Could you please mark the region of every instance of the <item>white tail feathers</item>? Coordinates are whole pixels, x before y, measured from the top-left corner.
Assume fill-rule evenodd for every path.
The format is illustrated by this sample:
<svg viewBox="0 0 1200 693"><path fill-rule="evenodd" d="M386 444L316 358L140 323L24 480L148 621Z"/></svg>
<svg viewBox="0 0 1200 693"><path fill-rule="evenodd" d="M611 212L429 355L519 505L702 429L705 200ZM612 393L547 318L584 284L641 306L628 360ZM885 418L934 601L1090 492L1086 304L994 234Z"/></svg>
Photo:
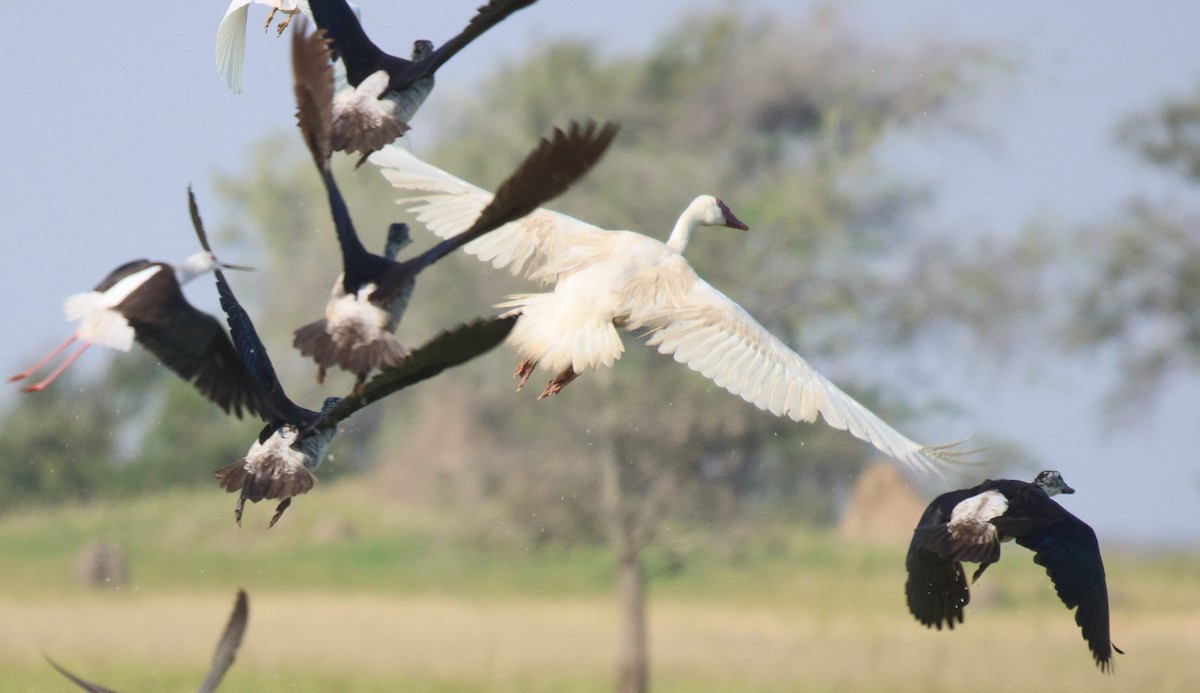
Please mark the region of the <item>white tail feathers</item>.
<svg viewBox="0 0 1200 693"><path fill-rule="evenodd" d="M134 331L122 315L106 306L103 295L94 291L70 295L64 302L64 314L68 321L82 321L75 334L78 338L91 343L127 352L131 349L134 337Z"/></svg>

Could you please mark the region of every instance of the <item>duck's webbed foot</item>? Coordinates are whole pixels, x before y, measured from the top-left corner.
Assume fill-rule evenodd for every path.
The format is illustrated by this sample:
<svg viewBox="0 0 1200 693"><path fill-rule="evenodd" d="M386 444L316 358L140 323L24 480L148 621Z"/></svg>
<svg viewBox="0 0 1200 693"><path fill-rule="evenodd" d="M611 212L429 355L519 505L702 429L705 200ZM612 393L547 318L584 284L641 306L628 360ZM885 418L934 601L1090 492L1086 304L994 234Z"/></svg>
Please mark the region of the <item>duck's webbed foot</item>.
<svg viewBox="0 0 1200 693"><path fill-rule="evenodd" d="M520 391L524 386L532 374L537 364L536 360L532 358L527 358L518 365L513 376L520 379L516 389Z"/></svg>
<svg viewBox="0 0 1200 693"><path fill-rule="evenodd" d="M558 393L568 384L575 379L579 375L569 366L553 378L548 384L544 391L539 395L539 399L543 399L547 397Z"/></svg>
<svg viewBox="0 0 1200 693"><path fill-rule="evenodd" d="M291 497L289 497L280 502L276 509L276 511L269 523L268 528L273 527L293 501Z"/></svg>

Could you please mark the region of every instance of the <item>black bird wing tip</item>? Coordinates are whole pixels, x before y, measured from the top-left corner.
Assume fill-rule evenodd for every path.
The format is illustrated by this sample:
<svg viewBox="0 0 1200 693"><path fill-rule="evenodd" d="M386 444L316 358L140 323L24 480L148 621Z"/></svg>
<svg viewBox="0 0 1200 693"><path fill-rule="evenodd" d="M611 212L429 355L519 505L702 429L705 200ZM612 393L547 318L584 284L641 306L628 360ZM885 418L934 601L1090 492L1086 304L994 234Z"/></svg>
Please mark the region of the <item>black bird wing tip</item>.
<svg viewBox="0 0 1200 693"><path fill-rule="evenodd" d="M188 195L189 211L195 232L202 248L207 252L212 253L212 251L201 219L196 200L191 184L189 184L187 190Z"/></svg>
<svg viewBox="0 0 1200 693"><path fill-rule="evenodd" d="M111 689L90 682L80 678L61 666L47 655L43 653L44 659L57 671L66 678L84 690L89 691L89 693L117 693Z"/></svg>
<svg viewBox="0 0 1200 693"><path fill-rule="evenodd" d="M480 318L443 331L420 347L414 350L401 363L378 374L370 380L359 395L344 397L342 402L309 425L308 430L333 427L360 409L390 394L437 375L448 368L460 365L491 350L506 338L516 321L516 316Z"/></svg>
<svg viewBox="0 0 1200 693"><path fill-rule="evenodd" d="M941 630L944 626L953 631L956 623L964 623L964 609L970 601L969 587L961 563L941 557L933 551L919 546L913 546L906 560L906 573L905 593L908 609L915 619L926 627Z"/></svg>
<svg viewBox="0 0 1200 693"><path fill-rule="evenodd" d="M619 130L619 124L609 121L602 125L590 120L582 124L572 120L566 131L556 126L550 138L543 137L538 145L497 189L490 204L482 211L474 224L463 234L468 236L484 232L524 216L545 202L559 195L590 170L607 150Z"/></svg>
<svg viewBox="0 0 1200 693"><path fill-rule="evenodd" d="M244 589L239 589L235 602L234 608L214 652L211 669L199 689L199 693L210 693L215 690L236 659L237 652L240 647L248 622L248 595Z"/></svg>

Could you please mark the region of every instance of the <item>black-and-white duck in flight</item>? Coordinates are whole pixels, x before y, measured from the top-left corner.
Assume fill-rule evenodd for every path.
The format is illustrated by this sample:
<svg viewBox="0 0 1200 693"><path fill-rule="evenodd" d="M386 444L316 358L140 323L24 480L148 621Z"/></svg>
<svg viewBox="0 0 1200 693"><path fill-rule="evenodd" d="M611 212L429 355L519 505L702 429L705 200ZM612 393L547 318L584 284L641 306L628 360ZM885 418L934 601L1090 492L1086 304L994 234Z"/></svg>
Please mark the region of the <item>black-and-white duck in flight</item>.
<svg viewBox="0 0 1200 693"><path fill-rule="evenodd" d="M239 590L233 610L215 650L213 656L212 664L208 673L198 689L198 693L211 693L216 690L223 678L234 662L248 623L248 598L245 590ZM78 677L47 657L49 664L61 674L79 687L91 693L116 693L110 689Z"/></svg>
<svg viewBox="0 0 1200 693"><path fill-rule="evenodd" d="M392 334L404 313L420 273L453 250L536 209L539 205L563 192L597 162L615 137L617 125L573 124L565 131L556 129L552 137L542 140L501 186L488 205L481 206L463 231L414 257L398 261L368 252L361 243L330 167L333 96L333 80L326 43L319 32L310 35L299 25L293 36L293 65L296 88L298 124L324 182L342 256L342 273L334 285L323 318L303 326L295 331L294 346L318 363L318 380L334 365L357 375L359 388L370 372L396 366L408 353Z"/></svg>
<svg viewBox="0 0 1200 693"><path fill-rule="evenodd" d="M1000 560L1000 542L1012 540L1034 552L1034 562L1045 568L1062 602L1070 609L1076 609L1075 618L1099 668L1112 671L1112 651L1121 652L1110 640L1109 607L1105 573L1096 535L1091 528L1051 499L1053 495L1074 493L1057 471L1042 471L1032 483L1016 480L988 480L972 488L941 494L928 506L916 527L906 559L907 579L905 588L909 610L917 620L928 627L953 627L964 620L964 610L971 596L961 561L980 563L971 580L976 581L989 565Z"/></svg>
<svg viewBox="0 0 1200 693"><path fill-rule="evenodd" d="M359 21L345 0L310 0L309 5L314 21L331 39L334 56L344 61L349 88L339 92L333 115L333 147L335 151L359 152L363 158L399 137L408 129L408 123L432 90L436 70L473 40L514 12L530 5L537 0L493 0L480 7L463 31L435 49L429 40L417 40L410 60L385 53L368 38Z"/></svg>
<svg viewBox="0 0 1200 693"><path fill-rule="evenodd" d="M249 269L218 261L207 245L178 265L140 259L129 262L115 269L91 291L71 295L64 301L64 312L68 320L80 323L69 338L28 369L11 377L10 381L23 380L44 367L75 341L81 344L71 355L41 381L24 388L25 393L44 390L93 344L128 352L135 339L182 378L192 383L201 394L225 410L241 417L244 409L255 415L261 411L262 402L256 390L249 387L235 350L217 319L193 307L182 294L182 286L195 278L221 267L229 269Z"/></svg>
<svg viewBox="0 0 1200 693"><path fill-rule="evenodd" d="M516 318L494 318L481 320L446 331L412 353L398 365L381 373L360 391L346 398L328 397L318 412L296 405L286 394L274 370L268 354L250 318L238 301L222 272L216 268L214 275L220 299L248 387L255 389L263 404L259 411L266 424L244 458L217 470L215 474L222 489L239 495L235 508L235 519L240 526L245 501L280 500L269 526L276 524L295 496L311 491L316 481L315 473L337 432L337 424L363 407L394 392L436 375L447 368L461 364L495 347L508 335ZM207 238L193 199L193 220L202 245L207 248Z"/></svg>

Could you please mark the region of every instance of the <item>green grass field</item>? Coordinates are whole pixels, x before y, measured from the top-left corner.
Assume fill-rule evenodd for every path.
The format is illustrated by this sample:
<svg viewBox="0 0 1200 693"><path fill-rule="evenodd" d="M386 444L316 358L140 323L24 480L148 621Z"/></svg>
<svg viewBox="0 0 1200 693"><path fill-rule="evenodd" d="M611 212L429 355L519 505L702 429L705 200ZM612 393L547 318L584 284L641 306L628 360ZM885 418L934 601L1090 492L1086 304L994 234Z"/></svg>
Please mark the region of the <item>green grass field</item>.
<svg viewBox="0 0 1200 693"><path fill-rule="evenodd" d="M232 523L232 497L206 491L7 515L0 522L0 685L4 691L71 690L42 658L43 653L85 676L122 691L187 691L199 684L239 586L250 594L250 623L242 651L222 691L610 691L614 686L618 620L611 557L601 549L533 549L479 529L483 522L456 523L397 505L359 481L324 485L296 502L277 528L266 530L272 507L251 506L240 530ZM749 539L713 541L694 531L668 534L668 544L690 548L650 553L651 688L665 691L1200 691L1200 557L1107 554L1114 641L1129 653L1117 660L1115 677L1096 670L1072 619L1026 551L1015 547L978 585L965 624L952 633L927 631L910 618L903 603L903 546L846 545L833 535L785 528ZM74 583L71 565L81 547L96 539L122 544L130 560L130 581L119 589L94 589Z"/></svg>

